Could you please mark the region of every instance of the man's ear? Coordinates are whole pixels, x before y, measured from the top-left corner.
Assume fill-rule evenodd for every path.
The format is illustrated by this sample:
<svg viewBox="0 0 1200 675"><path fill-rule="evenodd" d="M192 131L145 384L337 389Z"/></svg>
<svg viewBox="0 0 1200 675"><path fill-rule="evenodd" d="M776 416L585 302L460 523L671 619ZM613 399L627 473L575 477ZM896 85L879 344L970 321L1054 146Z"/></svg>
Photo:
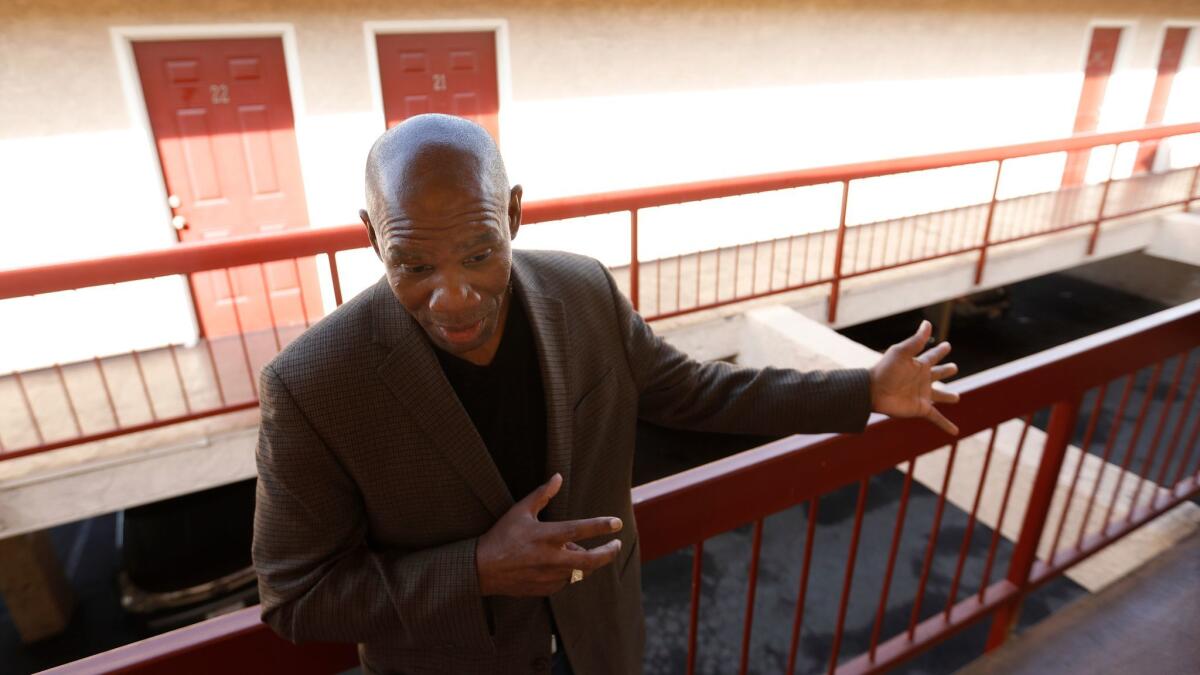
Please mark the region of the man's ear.
<svg viewBox="0 0 1200 675"><path fill-rule="evenodd" d="M521 201L523 193L523 189L519 184L512 187L510 193L510 197L508 209L510 240L516 238L521 222Z"/></svg>
<svg viewBox="0 0 1200 675"><path fill-rule="evenodd" d="M368 236L372 247L382 262L382 256L377 241L376 233L370 220L368 212L364 209L360 209L359 214L360 218L367 229Z"/></svg>

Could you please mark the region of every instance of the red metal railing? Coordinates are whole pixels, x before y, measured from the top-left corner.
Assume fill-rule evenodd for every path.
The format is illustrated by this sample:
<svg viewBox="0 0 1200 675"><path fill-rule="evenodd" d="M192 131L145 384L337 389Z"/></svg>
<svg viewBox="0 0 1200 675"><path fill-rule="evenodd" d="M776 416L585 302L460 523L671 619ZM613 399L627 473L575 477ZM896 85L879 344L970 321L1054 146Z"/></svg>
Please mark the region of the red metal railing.
<svg viewBox="0 0 1200 675"><path fill-rule="evenodd" d="M829 285L828 318L835 322L843 280L950 256L975 256L975 283L981 283L990 251L1017 241L1078 228L1090 228L1088 252L1093 252L1104 223L1149 211L1189 206L1197 197L1199 166L1114 180L1118 145L1199 133L1200 122L983 149L550 200L525 205L524 220L530 224L625 212L629 213L629 267L614 270L634 303L648 319L659 319L820 285ZM319 255L328 274L332 305L342 303L344 278L338 271L338 253L368 246L362 226L353 225L180 245L173 248L20 269L0 270L0 301L216 270L232 294L235 284L251 284L237 293L264 297L271 319L264 324L241 315L237 301L227 304L238 334L201 339L193 345L173 344L83 359L60 359L47 367L17 371L0 378L0 407L21 413L0 418L0 460L254 408L257 404L256 371L321 313L322 299L305 296L304 284L297 284L299 310L275 311L266 266L291 265L299 279L301 260ZM639 214L682 204L784 190L815 189L831 185L840 186L837 222L807 224L816 231L643 261L639 244ZM994 163L990 201L951 209L848 225L852 187L870 188L871 181ZM1011 161L1109 146L1113 148L1107 181L1098 184L1000 199L1001 179L1019 175ZM282 321L284 314L301 320Z"/></svg>
<svg viewBox="0 0 1200 675"><path fill-rule="evenodd" d="M955 382L952 387L963 396L954 412L961 436L946 450L944 437L930 426L909 420L877 420L863 435L783 440L637 489L637 516L646 561L683 546L693 545L696 577L701 573L700 556L703 540L748 522L756 524L750 564L756 566L763 518L799 503L810 503L788 671L792 672L803 615L817 506L821 495L858 483L858 495L828 671L842 673L878 672L903 661L984 617L993 618L989 649L1005 641L1023 598L1037 587L1200 490L1199 454L1200 412L1196 408L1200 337L1200 300ZM838 656L853 580L864 571L854 569L870 477L902 464L905 477L868 649L843 663ZM908 627L881 642L881 628L906 516L913 473L918 462L943 462L944 473ZM987 433L986 446L977 438L973 452L980 469L946 604L932 614L921 612L956 458L970 436ZM965 562L985 488L1002 483L988 471L996 453L997 432L1007 423L1023 427L1011 457L984 567L977 587L959 601ZM1033 416L1048 407L1050 415L1035 474L1025 487L1030 489L1005 577L990 583L1004 523ZM1108 439L1100 473L1090 479L1090 497L1081 520L1073 506L1086 457L1101 417L1101 404L1116 381L1125 387L1112 422L1103 429ZM1152 370L1135 418L1124 415L1134 383L1147 369ZM1120 470L1107 463L1112 444L1132 427ZM1088 518L1102 484L1108 505L1103 518ZM1119 513L1121 484L1128 479L1139 486ZM1066 546L1060 546L1068 519L1076 530ZM1139 469L1130 470L1135 448L1145 451ZM1174 360L1170 384L1164 387L1159 375ZM1155 429L1147 444L1141 441L1149 421ZM1120 471L1111 490L1105 474ZM749 641L749 621L745 623L743 654ZM693 636L689 649L689 665L697 647ZM751 574L748 604L752 602L755 577ZM1080 436L1082 452L1068 447ZM1141 486L1154 482L1144 501ZM1091 413L1079 414L1089 398ZM1151 402L1164 400L1151 415ZM1056 512L1051 503L1067 504Z"/></svg>
<svg viewBox="0 0 1200 675"><path fill-rule="evenodd" d="M1196 402L1200 376L1200 301L1195 301L951 383L962 399L953 412L961 433L948 447L946 435L922 420L887 419L876 414L863 434L790 437L633 489L643 563L690 547L693 552L686 672L693 672L700 646L697 642L704 542L736 528L753 523L746 605L742 624L739 672L747 672L765 518L807 504L803 554L790 561L800 569L786 673L796 669L799 639L803 630L833 632L832 645L821 669L840 674L880 672L908 660L977 622L991 618L988 650L1006 641L1024 598L1041 585L1200 491L1200 411ZM332 645L289 645L258 621L257 607L69 664L58 672L182 673L256 669L261 665L301 673L335 672L355 663L352 647ZM819 504L844 487L858 486L849 547L817 552L820 556L846 556L837 613L831 624L812 628L805 614ZM883 570L856 568L870 481L898 470L905 474ZM974 487L967 527L953 565L954 573L945 605L927 606L927 585L939 552L938 539L950 536L943 523L955 470L983 467L959 483ZM884 608L897 601L889 595L902 539L927 536L919 581L904 623L884 631ZM861 653L841 657L840 649L855 582L877 573L884 579L878 597L857 598L857 605L875 609L869 641ZM989 485L1003 488L982 574L968 586L964 564L974 528L979 526L981 498ZM919 464L941 468L931 531L905 533L912 485ZM1021 522L1002 578L991 581L992 570L1005 568L997 547L1006 516ZM1121 439L1128 445L1113 489L1105 479L1113 446ZM1101 471L1080 483L1085 461L1092 462L1103 444ZM1138 487L1131 500L1117 509L1121 483L1135 480ZM1040 453L1031 472L1022 473L1021 453ZM1109 503L1102 518L1092 518L1098 492ZM1044 434L1030 423L1046 409L1050 415ZM1138 392L1133 384L1149 369L1149 383ZM1130 461L1137 449L1146 454L1136 471ZM1119 398L1114 416L1102 412ZM1137 416L1124 414L1137 398ZM1072 501L1087 491L1086 507ZM1143 486L1152 483L1143 501Z"/></svg>

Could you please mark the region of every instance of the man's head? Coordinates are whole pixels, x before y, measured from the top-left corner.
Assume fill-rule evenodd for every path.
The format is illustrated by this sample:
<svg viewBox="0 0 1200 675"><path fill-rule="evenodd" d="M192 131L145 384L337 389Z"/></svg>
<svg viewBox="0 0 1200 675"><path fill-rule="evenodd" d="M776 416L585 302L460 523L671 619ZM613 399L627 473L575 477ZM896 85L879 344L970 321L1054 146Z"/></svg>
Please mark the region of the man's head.
<svg viewBox="0 0 1200 675"><path fill-rule="evenodd" d="M366 164L366 210L359 211L374 248L384 265L394 295L440 348L478 363L488 363L498 345L508 304L512 238L516 236L520 223L522 187L510 185L496 144L484 128L465 119L441 114L415 116L385 132L373 145Z"/></svg>

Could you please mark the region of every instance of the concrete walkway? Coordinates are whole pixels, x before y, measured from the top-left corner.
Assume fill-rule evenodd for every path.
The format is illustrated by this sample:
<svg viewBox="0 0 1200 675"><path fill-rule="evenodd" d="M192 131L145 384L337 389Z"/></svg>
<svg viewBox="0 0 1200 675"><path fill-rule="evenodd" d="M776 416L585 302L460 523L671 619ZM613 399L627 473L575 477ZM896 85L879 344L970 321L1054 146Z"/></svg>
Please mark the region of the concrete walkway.
<svg viewBox="0 0 1200 675"><path fill-rule="evenodd" d="M1196 533L1101 593L1083 597L1010 641L1002 648L959 671L959 675L1040 675L1044 673L1102 675L1124 675L1134 673L1154 673L1158 675L1194 675L1200 671L1200 534Z"/></svg>

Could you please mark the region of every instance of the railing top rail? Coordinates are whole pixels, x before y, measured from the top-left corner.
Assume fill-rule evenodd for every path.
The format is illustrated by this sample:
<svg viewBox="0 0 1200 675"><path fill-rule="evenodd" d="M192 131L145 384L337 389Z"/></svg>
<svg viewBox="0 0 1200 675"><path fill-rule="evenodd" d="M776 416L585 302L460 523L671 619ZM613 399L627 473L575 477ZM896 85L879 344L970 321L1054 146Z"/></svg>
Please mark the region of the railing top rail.
<svg viewBox="0 0 1200 675"><path fill-rule="evenodd" d="M1082 134L1060 139L755 175L558 198L527 203L523 210L523 222L536 223L771 191L812 185L971 164L1129 142L1153 140L1171 136L1200 133L1200 122L1183 124L1151 126L1127 131ZM154 250L29 267L0 270L0 299L4 299L179 274L307 256L368 246L364 227L354 224L231 238L219 241L186 243Z"/></svg>
<svg viewBox="0 0 1200 675"><path fill-rule="evenodd" d="M247 633L260 631L265 627L260 618L261 609L258 605L242 609L205 621L125 645L48 670L47 673L113 673L154 662L162 659L175 658L192 651L210 646L215 643L230 640Z"/></svg>
<svg viewBox="0 0 1200 675"><path fill-rule="evenodd" d="M654 534L643 538L642 560L650 560L697 541L713 536L892 467L952 442L948 435L921 419L890 419L876 413L863 434L849 435L832 434L792 436L640 486L633 491L639 530ZM1059 401L1081 395L1090 388L1196 346L1200 340L1200 299L990 369L947 384L946 388L960 394L961 399L951 412L962 438ZM676 515L680 513L690 514L684 527Z"/></svg>
<svg viewBox="0 0 1200 675"><path fill-rule="evenodd" d="M239 672L305 672L338 672L354 666L358 661L355 645L342 643L304 643L298 647L277 637L260 619L261 606L255 605L52 668L43 672L53 675L109 675L123 673L165 674L222 671L237 663ZM220 659L224 668L213 665L213 659Z"/></svg>
<svg viewBox="0 0 1200 675"><path fill-rule="evenodd" d="M1171 136L1200 133L1200 122L1174 125L1155 125L1127 131L1085 133L1064 138L958 151L803 169L733 178L719 179L545 200L526 210L526 219L530 222L548 221L668 205L842 181L994 161L1129 142L1153 140Z"/></svg>
<svg viewBox="0 0 1200 675"><path fill-rule="evenodd" d="M0 270L0 299L4 299L182 274L303 257L334 251L354 249L370 246L364 226L358 224L232 237L226 239L183 243L165 248L22 268Z"/></svg>

